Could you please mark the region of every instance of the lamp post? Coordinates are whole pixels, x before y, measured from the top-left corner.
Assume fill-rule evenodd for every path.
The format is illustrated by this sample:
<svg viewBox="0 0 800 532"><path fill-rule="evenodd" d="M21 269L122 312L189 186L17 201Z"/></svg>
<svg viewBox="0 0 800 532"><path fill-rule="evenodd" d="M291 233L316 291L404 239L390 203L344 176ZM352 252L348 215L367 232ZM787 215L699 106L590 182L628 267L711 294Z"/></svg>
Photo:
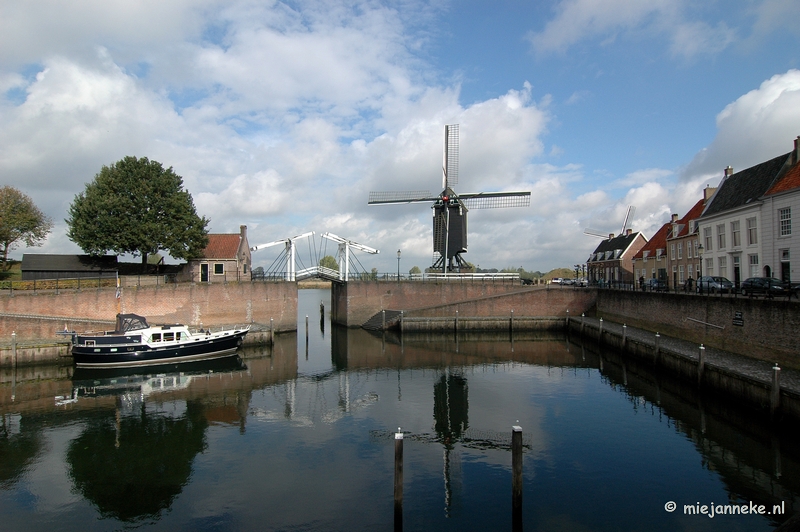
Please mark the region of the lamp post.
<svg viewBox="0 0 800 532"><path fill-rule="evenodd" d="M397 254L398 267L397 268L397 277L399 283L400 277L400 265L401 251L402 250L398 249Z"/></svg>
<svg viewBox="0 0 800 532"><path fill-rule="evenodd" d="M704 294L702 283L701 281L703 276L703 262L704 248L702 242L698 247L698 252L700 259L700 276L698 279L698 289L700 294Z"/></svg>

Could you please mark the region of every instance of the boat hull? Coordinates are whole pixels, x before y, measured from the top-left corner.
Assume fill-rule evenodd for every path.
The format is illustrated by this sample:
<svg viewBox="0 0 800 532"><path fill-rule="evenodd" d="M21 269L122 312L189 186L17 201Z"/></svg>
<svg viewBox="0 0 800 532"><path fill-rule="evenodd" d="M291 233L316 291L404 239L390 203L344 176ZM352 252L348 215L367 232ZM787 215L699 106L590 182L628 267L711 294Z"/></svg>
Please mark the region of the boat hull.
<svg viewBox="0 0 800 532"><path fill-rule="evenodd" d="M213 359L230 356L236 352L248 330L233 332L224 336L217 336L185 343L154 347L144 343L88 346L80 345L74 345L72 349L73 359L76 367L83 368L108 368L135 367Z"/></svg>

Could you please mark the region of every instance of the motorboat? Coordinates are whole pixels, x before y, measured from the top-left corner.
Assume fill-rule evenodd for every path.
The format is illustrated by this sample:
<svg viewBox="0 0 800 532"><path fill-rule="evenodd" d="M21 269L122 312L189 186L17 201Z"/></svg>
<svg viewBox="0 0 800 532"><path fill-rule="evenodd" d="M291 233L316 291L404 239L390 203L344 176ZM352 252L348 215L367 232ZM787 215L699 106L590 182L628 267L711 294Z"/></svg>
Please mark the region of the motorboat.
<svg viewBox="0 0 800 532"><path fill-rule="evenodd" d="M134 367L212 359L234 355L250 328L249 325L217 328L191 328L183 324L149 325L144 317L134 314L117 314L115 331L72 333L72 357L77 368L109 368Z"/></svg>

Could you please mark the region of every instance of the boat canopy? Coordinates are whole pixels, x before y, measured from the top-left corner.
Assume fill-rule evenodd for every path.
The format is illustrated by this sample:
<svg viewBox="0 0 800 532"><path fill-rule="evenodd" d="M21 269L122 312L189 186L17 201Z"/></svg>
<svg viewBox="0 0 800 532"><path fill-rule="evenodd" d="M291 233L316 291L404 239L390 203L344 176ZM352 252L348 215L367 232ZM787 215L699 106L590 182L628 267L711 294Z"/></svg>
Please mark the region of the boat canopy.
<svg viewBox="0 0 800 532"><path fill-rule="evenodd" d="M149 327L145 317L134 314L117 314L116 319L116 332L121 333L143 329L145 329Z"/></svg>

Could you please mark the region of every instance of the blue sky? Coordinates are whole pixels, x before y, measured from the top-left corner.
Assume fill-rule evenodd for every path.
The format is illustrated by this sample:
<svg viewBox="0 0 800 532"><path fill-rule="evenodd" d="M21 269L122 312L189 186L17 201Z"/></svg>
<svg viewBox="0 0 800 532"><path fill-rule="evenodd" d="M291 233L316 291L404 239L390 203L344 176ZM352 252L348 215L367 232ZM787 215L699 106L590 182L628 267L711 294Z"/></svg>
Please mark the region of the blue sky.
<svg viewBox="0 0 800 532"><path fill-rule="evenodd" d="M530 208L471 211L467 260L483 267L520 267L542 271L583 262L597 242L582 229L619 232L628 204L637 207L631 227L651 236L672 212L682 214L701 197L702 187L719 183L725 165L740 170L791 150L800 130L800 4L778 0L707 1L571 0L543 2L416 1L237 1L193 0L125 2L90 0L67 3L7 1L0 3L0 177L29 195L57 224L43 247L15 250L15 259L25 252L78 253L79 249L64 236L67 206L102 167L130 154L155 159L182 175L200 213L210 219L211 232L233 232L247 224L252 245L311 231L331 232L382 250L381 255L360 257L365 266L394 272L397 248L403 251L402 269L429 266L432 254L430 210L427 205L366 206L370 190L439 190L443 125L461 124L460 192L531 190ZM271 264L272 251L254 253L254 264Z"/></svg>

